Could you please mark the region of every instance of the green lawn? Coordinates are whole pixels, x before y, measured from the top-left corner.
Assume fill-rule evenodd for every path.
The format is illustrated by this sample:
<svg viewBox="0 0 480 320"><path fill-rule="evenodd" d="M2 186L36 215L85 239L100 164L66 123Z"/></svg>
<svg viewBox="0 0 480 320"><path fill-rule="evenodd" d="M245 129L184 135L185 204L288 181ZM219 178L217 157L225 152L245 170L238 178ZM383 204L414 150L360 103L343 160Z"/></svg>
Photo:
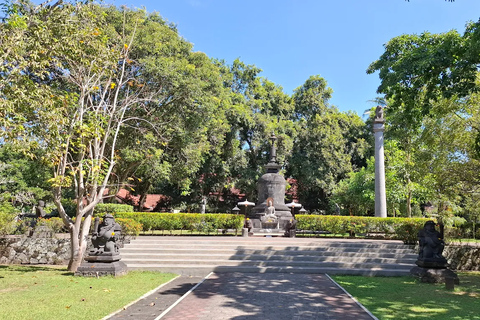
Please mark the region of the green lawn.
<svg viewBox="0 0 480 320"><path fill-rule="evenodd" d="M110 277L90 278L76 277L65 269L57 269L45 267L10 266L0 266L0 319L13 320L72 319L99 319L117 310L151 290L175 277L175 275L152 272L130 272L126 275L118 278Z"/></svg>
<svg viewBox="0 0 480 320"><path fill-rule="evenodd" d="M459 273L460 285L456 286L454 291L447 291L444 284L430 284L417 282L413 277L373 277L347 276L333 276L332 278L343 287L379 319L419 319L467 320L480 319L480 273Z"/></svg>

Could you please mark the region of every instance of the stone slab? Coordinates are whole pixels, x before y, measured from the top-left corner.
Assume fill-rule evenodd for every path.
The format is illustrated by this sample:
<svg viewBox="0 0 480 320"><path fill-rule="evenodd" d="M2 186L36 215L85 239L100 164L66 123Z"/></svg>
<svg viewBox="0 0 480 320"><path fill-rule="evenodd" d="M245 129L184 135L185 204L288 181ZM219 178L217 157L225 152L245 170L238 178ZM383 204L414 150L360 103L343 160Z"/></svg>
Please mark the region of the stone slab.
<svg viewBox="0 0 480 320"><path fill-rule="evenodd" d="M446 283L446 278L453 279L454 283L458 285L459 283L459 279L456 273L451 270L447 269L425 268L420 267L416 266L411 269L410 272L413 276L417 277L421 282L434 283Z"/></svg>
<svg viewBox="0 0 480 320"><path fill-rule="evenodd" d="M125 275L128 271L127 266L124 262L120 261L110 262L112 263L92 262L85 262L81 264L75 273L75 276L94 277L105 276L110 275L115 276L120 276Z"/></svg>

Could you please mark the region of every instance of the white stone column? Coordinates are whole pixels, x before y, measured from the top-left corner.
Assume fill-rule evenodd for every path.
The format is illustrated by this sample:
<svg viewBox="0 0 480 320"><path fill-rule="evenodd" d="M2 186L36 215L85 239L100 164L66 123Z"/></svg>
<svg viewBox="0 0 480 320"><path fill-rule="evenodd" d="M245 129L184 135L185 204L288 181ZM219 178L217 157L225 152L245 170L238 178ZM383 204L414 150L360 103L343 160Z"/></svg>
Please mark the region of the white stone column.
<svg viewBox="0 0 480 320"><path fill-rule="evenodd" d="M385 121L382 114L382 118L375 118L373 126L374 135L375 139L375 217L387 217L386 195L385 178L384 150L384 141Z"/></svg>

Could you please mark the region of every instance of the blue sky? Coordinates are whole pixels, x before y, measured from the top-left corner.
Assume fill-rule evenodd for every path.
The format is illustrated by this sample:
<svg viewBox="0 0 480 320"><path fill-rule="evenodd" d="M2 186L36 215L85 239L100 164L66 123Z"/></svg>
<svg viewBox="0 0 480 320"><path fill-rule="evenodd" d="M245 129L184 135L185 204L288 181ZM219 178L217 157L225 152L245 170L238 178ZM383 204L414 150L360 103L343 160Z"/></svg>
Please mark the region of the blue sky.
<svg viewBox="0 0 480 320"><path fill-rule="evenodd" d="M325 78L334 92L331 102L342 111L352 110L362 115L363 111L373 106L369 101L377 96L376 90L379 84L378 75L367 75L365 71L370 63L377 59L383 52L383 44L395 36L424 32L439 33L455 29L463 33L467 21L478 21L480 14L480 0L458 0L451 2L440 0L357 0L183 0L121 0L113 3L130 7L145 7L148 12L157 11L167 20L177 25L180 35L194 44L194 50L205 52L209 57L223 59L229 64L237 58L262 69L262 76L283 87L286 93L291 94L295 88L303 84L309 76L318 74Z"/></svg>

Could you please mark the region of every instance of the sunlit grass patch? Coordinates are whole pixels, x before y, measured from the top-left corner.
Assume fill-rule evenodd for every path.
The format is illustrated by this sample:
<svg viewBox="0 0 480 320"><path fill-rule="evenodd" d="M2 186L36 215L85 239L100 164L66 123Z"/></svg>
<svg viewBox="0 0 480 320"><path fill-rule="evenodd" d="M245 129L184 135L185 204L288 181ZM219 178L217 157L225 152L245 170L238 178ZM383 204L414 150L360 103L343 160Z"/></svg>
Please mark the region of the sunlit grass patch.
<svg viewBox="0 0 480 320"><path fill-rule="evenodd" d="M117 310L151 290L175 277L175 275L152 272L130 272L124 276L116 278L111 276L95 278L76 277L65 269L58 269L39 267L7 266L0 266L0 319L12 320L17 319L99 319Z"/></svg>
<svg viewBox="0 0 480 320"><path fill-rule="evenodd" d="M379 319L408 319L471 320L480 319L480 273L459 273L460 283L453 291L447 290L444 284L433 284L421 283L412 277L372 277L350 276L333 276L333 278Z"/></svg>

